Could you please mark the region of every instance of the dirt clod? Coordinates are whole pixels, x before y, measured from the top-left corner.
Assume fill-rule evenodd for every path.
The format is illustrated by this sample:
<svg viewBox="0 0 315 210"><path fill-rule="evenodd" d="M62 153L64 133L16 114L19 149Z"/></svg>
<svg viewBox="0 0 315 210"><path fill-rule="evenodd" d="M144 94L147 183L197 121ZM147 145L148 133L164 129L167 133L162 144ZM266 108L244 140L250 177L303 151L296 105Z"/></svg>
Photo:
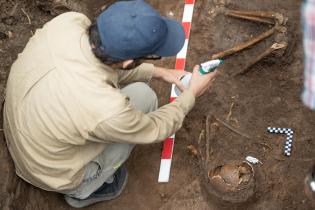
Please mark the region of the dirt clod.
<svg viewBox="0 0 315 210"><path fill-rule="evenodd" d="M1 40L9 38L9 37L6 33L0 32L0 40Z"/></svg>
<svg viewBox="0 0 315 210"><path fill-rule="evenodd" d="M8 17L4 17L0 20L5 24L11 26L16 25L18 21L14 16L6 16Z"/></svg>
<svg viewBox="0 0 315 210"><path fill-rule="evenodd" d="M198 155L198 151L197 150L193 145L188 145L190 146L187 146L188 153L192 156L195 157Z"/></svg>

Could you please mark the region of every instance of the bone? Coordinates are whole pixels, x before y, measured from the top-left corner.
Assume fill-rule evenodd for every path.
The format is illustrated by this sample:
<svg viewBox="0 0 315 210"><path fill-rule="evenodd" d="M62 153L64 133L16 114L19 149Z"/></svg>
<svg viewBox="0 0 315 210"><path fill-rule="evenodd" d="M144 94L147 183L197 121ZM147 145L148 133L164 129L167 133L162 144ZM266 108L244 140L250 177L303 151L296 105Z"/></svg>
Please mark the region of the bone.
<svg viewBox="0 0 315 210"><path fill-rule="evenodd" d="M231 11L227 11L225 14L228 16L229 16L242 19L249 20L251 21L265 23L270 24L274 24L275 22L271 20L266 18L262 18L253 16L249 16L236 13L235 13Z"/></svg>
<svg viewBox="0 0 315 210"><path fill-rule="evenodd" d="M13 16L17 10L17 8L19 5L19 3L17 3L15 4L12 0L11 2L14 6L13 7L9 13L9 16Z"/></svg>
<svg viewBox="0 0 315 210"><path fill-rule="evenodd" d="M200 155L197 157L201 158L202 161L204 161L205 154L202 153L206 152L204 150L203 144L202 143L206 140L205 137L205 130L202 130L200 134L199 135L198 141L197 144L198 142L198 147Z"/></svg>
<svg viewBox="0 0 315 210"><path fill-rule="evenodd" d="M215 120L222 124L223 125L230 130L239 135L248 139L252 138L248 135L239 131L235 128L229 125L215 116L214 115Z"/></svg>
<svg viewBox="0 0 315 210"><path fill-rule="evenodd" d="M250 67L257 63L258 62L272 53L276 50L278 50L287 47L287 43L285 42L282 43L275 43L268 48L262 53L260 54L256 57L247 63L247 64L243 69L243 70L233 75L234 78L234 76L243 75L250 71Z"/></svg>
<svg viewBox="0 0 315 210"><path fill-rule="evenodd" d="M277 21L280 25L283 24L285 19L283 15L279 13L275 12L261 11L245 11L231 10L226 11L228 12L244 16L251 16L265 18L271 18L277 20Z"/></svg>
<svg viewBox="0 0 315 210"><path fill-rule="evenodd" d="M213 61L214 59L223 58L230 55L234 54L243 50L254 45L259 42L265 39L273 34L278 26L277 25L275 26L269 30L265 32L260 34L252 39L238 45L230 49L217 53L213 55L212 56Z"/></svg>
<svg viewBox="0 0 315 210"><path fill-rule="evenodd" d="M211 142L210 137L210 121L212 117L209 114L206 119L206 145L205 158L206 162L208 162L210 158L210 153L209 155L210 149L210 140Z"/></svg>

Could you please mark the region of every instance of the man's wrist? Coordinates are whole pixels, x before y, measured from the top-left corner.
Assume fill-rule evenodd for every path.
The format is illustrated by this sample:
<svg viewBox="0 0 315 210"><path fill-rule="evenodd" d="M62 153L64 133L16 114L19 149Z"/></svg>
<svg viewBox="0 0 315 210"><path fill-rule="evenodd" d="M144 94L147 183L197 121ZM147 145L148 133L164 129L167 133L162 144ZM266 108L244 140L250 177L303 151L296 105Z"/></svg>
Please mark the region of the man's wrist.
<svg viewBox="0 0 315 210"><path fill-rule="evenodd" d="M195 96L193 97L197 97L198 93L197 95L197 90L194 89L196 88L194 88L190 86L189 85L188 90Z"/></svg>
<svg viewBox="0 0 315 210"><path fill-rule="evenodd" d="M155 66L154 68L153 77L154 78L162 78L163 73L165 69L164 68Z"/></svg>
<svg viewBox="0 0 315 210"><path fill-rule="evenodd" d="M192 109L195 104L195 97L191 90L190 89L186 89L175 101L180 104L179 105L182 109L185 115L187 115L190 110Z"/></svg>

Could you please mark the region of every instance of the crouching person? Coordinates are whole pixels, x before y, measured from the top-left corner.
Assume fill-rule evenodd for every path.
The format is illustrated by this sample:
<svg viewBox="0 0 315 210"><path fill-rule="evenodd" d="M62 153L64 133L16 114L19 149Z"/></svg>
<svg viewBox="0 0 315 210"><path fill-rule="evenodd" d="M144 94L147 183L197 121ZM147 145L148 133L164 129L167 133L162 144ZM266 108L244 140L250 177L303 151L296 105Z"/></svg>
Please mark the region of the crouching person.
<svg viewBox="0 0 315 210"><path fill-rule="evenodd" d="M147 144L159 142L176 132L181 126L184 118L194 105L196 97L201 95L209 86L216 73L202 76L198 74L198 67L195 67L189 88L185 89L179 79L188 72L166 69L145 63L137 66L142 60L176 55L184 45L185 34L181 25L175 21L165 18L142 0L124 1L115 3L102 12L94 24L83 14L73 12L65 13L53 19L36 32L12 66L7 85L6 99L4 107L4 128L8 148L14 161L17 175L31 184L44 190L64 193L66 202L74 207L83 207L98 202L113 199L120 195L126 185L128 174L123 164L136 144ZM157 109L157 96L147 84L152 78L160 79L177 85L183 92L174 102Z"/></svg>

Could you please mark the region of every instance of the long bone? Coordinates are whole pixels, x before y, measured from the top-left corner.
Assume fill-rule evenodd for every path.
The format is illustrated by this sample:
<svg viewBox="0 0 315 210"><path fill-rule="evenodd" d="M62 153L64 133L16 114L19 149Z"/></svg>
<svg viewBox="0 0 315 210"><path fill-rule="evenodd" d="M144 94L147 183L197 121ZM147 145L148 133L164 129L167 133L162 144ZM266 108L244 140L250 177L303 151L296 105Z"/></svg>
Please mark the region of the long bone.
<svg viewBox="0 0 315 210"><path fill-rule="evenodd" d="M268 19L266 18L272 19L277 23L280 25L284 24L286 19L284 17L281 13L264 11L245 11L231 10L227 10L226 13L235 15L251 17L256 17L263 18Z"/></svg>
<svg viewBox="0 0 315 210"><path fill-rule="evenodd" d="M246 74L250 69L250 67L257 63L257 62L261 60L267 56L269 55L276 50L278 50L287 47L287 43L285 42L281 42L283 43L275 43L273 44L262 53L255 57L247 63L245 67L239 72L238 72L232 76L242 75Z"/></svg>
<svg viewBox="0 0 315 210"><path fill-rule="evenodd" d="M252 46L265 39L266 39L272 35L277 32L280 33L285 33L280 29L285 27L284 26L287 20L282 14L276 12L254 11L246 11L230 10L226 10L225 15L233 17L252 21L261 23L265 23L274 25L274 27L268 30L249 40L239 44L231 48L218 53L212 55L212 59L223 58L241 51ZM247 69L262 59L270 54L274 51L283 48L287 47L287 42L284 41L279 44L275 43L249 62L243 70L233 75L246 74L248 71Z"/></svg>
<svg viewBox="0 0 315 210"><path fill-rule="evenodd" d="M232 48L229 49L212 55L212 59L224 58L225 57L234 54L243 50L251 46L252 46L261 41L272 35L276 31L276 27L278 26L274 26L274 27L267 31L260 34L256 37L247 41L237 45Z"/></svg>
<svg viewBox="0 0 315 210"><path fill-rule="evenodd" d="M247 20L252 20L250 21L265 23L270 24L274 24L275 22L269 19L258 17L245 15L236 13L232 11L227 11L226 10L225 15L233 17Z"/></svg>

